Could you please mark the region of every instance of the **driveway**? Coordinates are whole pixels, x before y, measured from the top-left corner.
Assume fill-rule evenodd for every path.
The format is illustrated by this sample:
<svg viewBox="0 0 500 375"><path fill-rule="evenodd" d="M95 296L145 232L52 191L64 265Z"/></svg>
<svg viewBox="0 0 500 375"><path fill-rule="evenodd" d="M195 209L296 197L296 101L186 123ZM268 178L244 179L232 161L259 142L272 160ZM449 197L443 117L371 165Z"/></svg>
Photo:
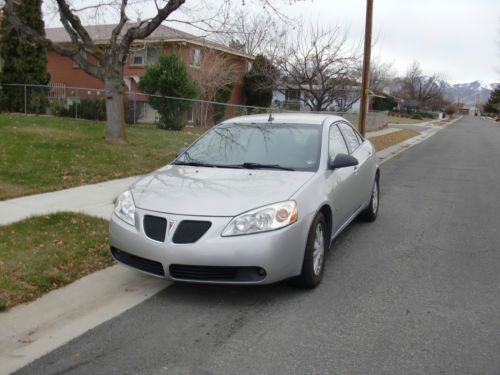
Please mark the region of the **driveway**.
<svg viewBox="0 0 500 375"><path fill-rule="evenodd" d="M500 173L497 165L500 160L500 126L472 117L465 117L432 137L383 164L381 209L378 220L372 224L355 222L336 240L329 254L323 283L314 292L298 290L284 283L270 286L249 288L174 284L138 306L99 326L20 370L19 374L298 374L380 373L389 374L417 373L426 374L500 374Z"/></svg>

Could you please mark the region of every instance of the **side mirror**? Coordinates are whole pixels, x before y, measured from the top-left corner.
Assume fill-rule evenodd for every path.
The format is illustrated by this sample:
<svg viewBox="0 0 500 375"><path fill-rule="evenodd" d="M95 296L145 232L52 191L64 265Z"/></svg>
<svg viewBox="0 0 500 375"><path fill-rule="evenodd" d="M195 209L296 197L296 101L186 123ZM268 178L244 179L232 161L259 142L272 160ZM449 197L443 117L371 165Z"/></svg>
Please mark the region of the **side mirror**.
<svg viewBox="0 0 500 375"><path fill-rule="evenodd" d="M178 157L183 154L186 150L186 148L180 148L176 155L176 157Z"/></svg>
<svg viewBox="0 0 500 375"><path fill-rule="evenodd" d="M337 154L334 160L329 162L328 168L333 170L336 169L349 167L358 165L359 164L358 160L354 157L350 155L344 154Z"/></svg>

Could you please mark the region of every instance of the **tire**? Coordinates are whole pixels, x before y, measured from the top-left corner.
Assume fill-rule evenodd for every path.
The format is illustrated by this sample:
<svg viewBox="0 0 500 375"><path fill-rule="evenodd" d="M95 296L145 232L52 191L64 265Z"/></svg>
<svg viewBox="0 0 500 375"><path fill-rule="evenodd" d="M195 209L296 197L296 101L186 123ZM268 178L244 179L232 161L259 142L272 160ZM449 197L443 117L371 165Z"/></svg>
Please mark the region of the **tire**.
<svg viewBox="0 0 500 375"><path fill-rule="evenodd" d="M372 222L376 220L378 214L379 206L379 195L380 191L379 186L379 178L377 175L373 184L372 192L369 204L365 210L361 212L360 217L363 221Z"/></svg>
<svg viewBox="0 0 500 375"><path fill-rule="evenodd" d="M327 246L329 245L327 229L325 217L322 213L318 213L312 223L309 232L306 245L302 268L301 274L293 280L294 284L303 288L312 289L319 285L322 279L324 273L325 257Z"/></svg>

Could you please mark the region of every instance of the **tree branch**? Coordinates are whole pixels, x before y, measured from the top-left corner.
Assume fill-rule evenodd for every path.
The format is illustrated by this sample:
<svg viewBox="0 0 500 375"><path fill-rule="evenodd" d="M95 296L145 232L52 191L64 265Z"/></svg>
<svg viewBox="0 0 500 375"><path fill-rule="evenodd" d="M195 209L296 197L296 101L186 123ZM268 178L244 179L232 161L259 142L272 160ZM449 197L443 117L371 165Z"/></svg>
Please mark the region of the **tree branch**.
<svg viewBox="0 0 500 375"><path fill-rule="evenodd" d="M115 27L112 32L110 43L111 46L115 46L117 39L121 32L128 19L125 12L128 1L129 0L122 0L122 3L120 9L120 20L118 24Z"/></svg>
<svg viewBox="0 0 500 375"><path fill-rule="evenodd" d="M129 28L122 39L120 46L121 54L126 55L131 44L135 39L144 39L148 36L173 12L178 9L181 5L185 3L185 0L169 0L167 4L163 7L159 9L156 15L150 20L143 25L142 24Z"/></svg>

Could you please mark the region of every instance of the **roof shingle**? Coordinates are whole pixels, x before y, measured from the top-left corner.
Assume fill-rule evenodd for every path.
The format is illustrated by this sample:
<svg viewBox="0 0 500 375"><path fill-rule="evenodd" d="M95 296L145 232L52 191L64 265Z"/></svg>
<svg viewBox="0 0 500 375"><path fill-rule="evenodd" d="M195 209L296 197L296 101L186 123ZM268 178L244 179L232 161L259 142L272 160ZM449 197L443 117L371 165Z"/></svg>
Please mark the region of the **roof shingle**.
<svg viewBox="0 0 500 375"><path fill-rule="evenodd" d="M184 41L222 50L234 54L253 59L253 56L247 54L241 51L235 50L218 43L216 43L207 39L163 25L159 25L146 39L148 41ZM113 30L116 24L110 24L108 25L89 25L85 27L91 38L96 44L104 44L109 42ZM61 27L56 28L49 28L45 29L46 35L49 39L56 43L71 43L71 39L65 28ZM134 23L126 23L122 30L122 35L131 27L135 25Z"/></svg>

